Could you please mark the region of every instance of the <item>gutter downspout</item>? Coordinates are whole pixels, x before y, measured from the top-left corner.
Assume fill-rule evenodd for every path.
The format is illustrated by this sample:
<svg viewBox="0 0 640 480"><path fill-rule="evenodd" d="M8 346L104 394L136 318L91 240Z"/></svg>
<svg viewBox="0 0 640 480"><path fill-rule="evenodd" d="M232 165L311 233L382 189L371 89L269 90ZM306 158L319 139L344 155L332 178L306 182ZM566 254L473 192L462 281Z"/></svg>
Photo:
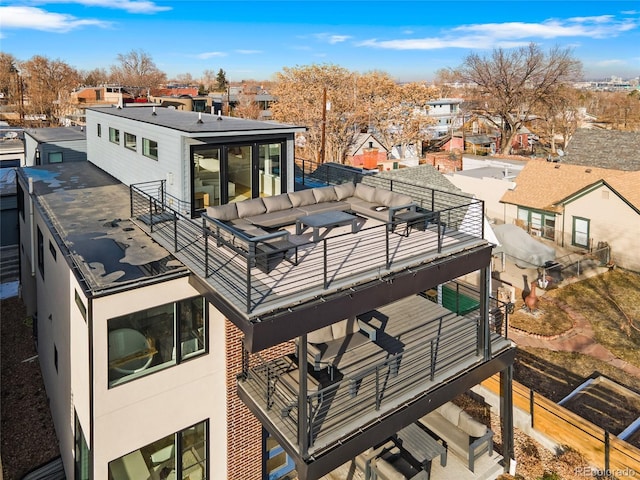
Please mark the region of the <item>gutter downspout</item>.
<svg viewBox="0 0 640 480"><path fill-rule="evenodd" d="M28 181L29 205L29 215L30 237L30 254L31 272L31 276L34 277L35 275L35 235L34 212L34 207L32 195L33 195L33 178L29 176Z"/></svg>

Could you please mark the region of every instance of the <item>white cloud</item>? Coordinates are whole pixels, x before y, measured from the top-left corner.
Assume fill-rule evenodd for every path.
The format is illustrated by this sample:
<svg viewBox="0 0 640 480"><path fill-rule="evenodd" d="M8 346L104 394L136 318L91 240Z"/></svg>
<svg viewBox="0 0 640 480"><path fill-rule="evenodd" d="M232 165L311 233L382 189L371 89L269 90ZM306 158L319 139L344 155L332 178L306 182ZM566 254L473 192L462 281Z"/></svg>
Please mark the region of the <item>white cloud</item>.
<svg viewBox="0 0 640 480"><path fill-rule="evenodd" d="M9 28L18 29L29 29L61 33L65 33L78 28L89 26L95 26L103 28L111 27L111 23L95 19L80 19L71 15L49 12L39 8L24 6L8 6L6 7L0 7L0 24L3 29Z"/></svg>
<svg viewBox="0 0 640 480"><path fill-rule="evenodd" d="M236 52L235 53L246 55L257 54L263 53L259 50L249 50L239 49L234 51Z"/></svg>
<svg viewBox="0 0 640 480"><path fill-rule="evenodd" d="M147 0L35 0L31 3L45 5L43 4L62 3L73 3L91 7L97 7L122 10L135 14L150 14L173 9L169 6L158 6L155 2Z"/></svg>
<svg viewBox="0 0 640 480"><path fill-rule="evenodd" d="M352 38L351 36L347 35L342 35L326 33L318 33L311 35L315 38L320 41L329 43L330 44L335 44L344 42Z"/></svg>
<svg viewBox="0 0 640 480"><path fill-rule="evenodd" d="M210 58L217 57L223 57L227 56L227 53L223 52L204 52L196 55L195 54L196 58L197 58L205 60Z"/></svg>
<svg viewBox="0 0 640 480"><path fill-rule="evenodd" d="M465 25L451 29L444 36L409 39L405 38L386 40L370 39L357 43L357 46L372 47L397 50L431 50L447 48L480 49L489 49L498 47L507 48L522 46L537 40L576 37L598 38L598 39L614 37L623 32L638 28L640 24L640 20L625 19L617 21L611 14L591 17L577 17L565 20L549 19L539 23L513 22Z"/></svg>

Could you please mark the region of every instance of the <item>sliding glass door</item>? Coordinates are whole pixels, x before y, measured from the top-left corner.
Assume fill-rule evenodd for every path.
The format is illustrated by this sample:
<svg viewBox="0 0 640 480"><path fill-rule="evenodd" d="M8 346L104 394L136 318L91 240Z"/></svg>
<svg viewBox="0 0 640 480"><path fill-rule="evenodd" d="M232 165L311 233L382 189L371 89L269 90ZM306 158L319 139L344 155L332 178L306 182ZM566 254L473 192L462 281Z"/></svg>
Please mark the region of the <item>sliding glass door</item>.
<svg viewBox="0 0 640 480"><path fill-rule="evenodd" d="M239 145L228 147L227 164L226 162L228 177L228 203L235 202L253 198L253 149L252 145Z"/></svg>

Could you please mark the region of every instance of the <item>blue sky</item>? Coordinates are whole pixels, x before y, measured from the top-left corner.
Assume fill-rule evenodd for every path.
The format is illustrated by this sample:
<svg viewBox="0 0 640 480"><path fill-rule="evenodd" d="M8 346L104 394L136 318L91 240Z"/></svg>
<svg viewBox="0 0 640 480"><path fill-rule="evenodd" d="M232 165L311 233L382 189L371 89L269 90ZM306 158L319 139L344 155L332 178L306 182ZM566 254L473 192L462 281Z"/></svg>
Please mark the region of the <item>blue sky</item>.
<svg viewBox="0 0 640 480"><path fill-rule="evenodd" d="M629 78L640 76L640 1L555 1L504 0L500 1L305 1L274 1L58 0L3 0L0 4L0 50L23 60L39 55L62 60L78 69L108 68L117 63L117 54L139 49L150 55L158 67L170 77L187 72L198 79L204 70L224 69L229 80L236 81L244 79L267 80L283 68L314 64L334 64L359 72L381 69L401 81L431 80L438 69L458 66L469 53L489 54L496 47L509 48L536 42L545 50L555 46L572 47L574 56L582 61L586 78L603 78L613 75Z"/></svg>

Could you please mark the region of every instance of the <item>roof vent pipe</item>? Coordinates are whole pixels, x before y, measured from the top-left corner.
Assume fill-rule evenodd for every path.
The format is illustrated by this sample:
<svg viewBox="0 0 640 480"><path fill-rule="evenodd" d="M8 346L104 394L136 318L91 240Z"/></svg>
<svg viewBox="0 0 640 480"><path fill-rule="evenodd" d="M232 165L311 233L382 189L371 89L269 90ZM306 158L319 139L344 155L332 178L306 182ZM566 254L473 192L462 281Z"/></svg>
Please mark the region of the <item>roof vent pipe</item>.
<svg viewBox="0 0 640 480"><path fill-rule="evenodd" d="M203 123L202 119L202 115L200 111L198 114L198 119L197 123L201 124Z"/></svg>
<svg viewBox="0 0 640 480"><path fill-rule="evenodd" d="M156 111L156 107L154 105L153 108L152 115L155 116L157 115Z"/></svg>
<svg viewBox="0 0 640 480"><path fill-rule="evenodd" d="M220 121L222 120L221 111L222 110L218 110L218 115L217 120Z"/></svg>

